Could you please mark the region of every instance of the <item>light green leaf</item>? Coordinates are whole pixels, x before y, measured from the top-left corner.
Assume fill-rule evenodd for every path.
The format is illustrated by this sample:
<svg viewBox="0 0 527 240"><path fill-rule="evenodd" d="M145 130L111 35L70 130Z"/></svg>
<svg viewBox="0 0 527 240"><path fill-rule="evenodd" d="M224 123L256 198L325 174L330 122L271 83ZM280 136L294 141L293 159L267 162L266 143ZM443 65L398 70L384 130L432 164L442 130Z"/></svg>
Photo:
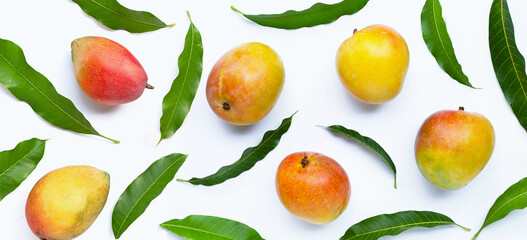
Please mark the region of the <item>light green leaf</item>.
<svg viewBox="0 0 527 240"><path fill-rule="evenodd" d="M129 185L119 198L114 208L112 216L112 227L115 238L118 239L124 232L146 209L153 199L160 195L168 183L172 181L176 173L184 162L188 155L174 153L157 160L152 164Z"/></svg>
<svg viewBox="0 0 527 240"><path fill-rule="evenodd" d="M442 69L451 77L460 83L473 88L467 76L463 73L462 68L456 57L449 34L448 34L445 22L442 16L442 9L439 0L427 0L422 10L421 17L421 25L423 38L428 48Z"/></svg>
<svg viewBox="0 0 527 240"><path fill-rule="evenodd" d="M175 80L174 80L170 90L163 99L163 114L160 120L160 127L161 137L160 141L173 135L181 126L186 116L190 110L193 101L199 85L202 73L203 46L200 33L193 23L189 14L190 25L185 40L185 46L178 60L179 73Z"/></svg>
<svg viewBox="0 0 527 240"><path fill-rule="evenodd" d="M44 153L46 140L41 140L33 137L32 139L21 142L13 149L11 150L0 152L0 200L1 200L18 187L32 172L36 167L42 158Z"/></svg>
<svg viewBox="0 0 527 240"><path fill-rule="evenodd" d="M377 142L370 138L362 135L356 131L337 125L333 125L326 128L331 132L343 135L347 137L355 140L367 147L375 153L389 166L392 171L394 175L394 188L397 188L396 183L396 168L391 158L381 146Z"/></svg>
<svg viewBox="0 0 527 240"><path fill-rule="evenodd" d="M173 26L174 24L168 25L149 12L141 11L135 11L127 8L118 3L116 0L73 0L73 2L77 3L85 13L89 15L108 28L116 30L118 29L122 29L132 33L139 33L153 31L163 28Z"/></svg>
<svg viewBox="0 0 527 240"><path fill-rule="evenodd" d="M162 227L173 233L190 240L205 240L203 239L212 240L263 240L263 238L259 235L257 231L242 223L224 218L210 216L196 215L191 215L183 219L174 219L161 224Z"/></svg>
<svg viewBox="0 0 527 240"><path fill-rule="evenodd" d="M471 230L457 224L450 218L442 214L428 211L403 211L392 214L383 214L368 218L350 227L340 239L341 240L375 240L387 235L394 236L414 227L422 227L429 228L446 225L455 225L469 231Z"/></svg>
<svg viewBox="0 0 527 240"><path fill-rule="evenodd" d="M479 230L473 238L476 239L482 230L487 226L507 216L511 212L518 209L523 209L527 207L527 177L510 186L502 195L500 195L490 209L483 224Z"/></svg>
<svg viewBox="0 0 527 240"><path fill-rule="evenodd" d="M338 3L332 4L317 3L305 10L301 11L296 11L290 10L280 14L269 14L253 15L245 14L232 6L231 7L233 10L238 12L248 19L260 25L276 28L287 29L296 29L306 27L310 27L333 22L344 15L351 15L361 10L368 2L368 0L344 0Z"/></svg>
<svg viewBox="0 0 527 240"><path fill-rule="evenodd" d="M243 153L240 159L233 164L221 167L216 173L203 178L193 178L189 180L185 180L177 179L180 181L188 182L195 185L201 185L210 186L220 184L227 180L237 177L244 172L249 170L258 162L264 159L266 155L276 147L280 141L281 137L288 131L292 121L293 114L292 116L283 120L281 124L277 129L266 132L261 141L257 146L246 149Z"/></svg>
<svg viewBox="0 0 527 240"><path fill-rule="evenodd" d="M108 138L98 133L84 116L75 106L70 100L59 94L49 80L30 66L26 61L22 49L14 43L8 40L0 39L0 83L6 87L16 98L29 104L32 109L45 120L54 125L61 128L79 133L96 135L118 143L119 141Z"/></svg>
<svg viewBox="0 0 527 240"><path fill-rule="evenodd" d="M514 28L512 20L506 0L494 0L490 11L489 24L489 41L491 57L495 73L501 88L506 98L518 120L525 130L527 130L527 77L525 69L525 60L519 51L515 43Z"/></svg>

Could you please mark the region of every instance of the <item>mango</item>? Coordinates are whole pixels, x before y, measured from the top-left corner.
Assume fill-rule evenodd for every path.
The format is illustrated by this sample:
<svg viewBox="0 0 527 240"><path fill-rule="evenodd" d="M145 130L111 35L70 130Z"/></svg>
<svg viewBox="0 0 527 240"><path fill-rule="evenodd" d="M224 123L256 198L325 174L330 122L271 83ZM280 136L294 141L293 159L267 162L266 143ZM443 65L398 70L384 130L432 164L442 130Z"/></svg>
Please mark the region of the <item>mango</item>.
<svg viewBox="0 0 527 240"><path fill-rule="evenodd" d="M314 152L296 152L283 159L278 168L276 175L276 191L281 202L288 211L299 218L308 222L316 224L326 224L331 222L341 215L347 207L350 197L351 190L348 176L342 167L333 159L325 155Z"/></svg>
<svg viewBox="0 0 527 240"><path fill-rule="evenodd" d="M425 178L430 182L441 189L450 190L458 189L466 185L476 177L485 166L491 157L495 143L495 135L493 127L488 119L481 114L475 113L465 112L463 106L458 110L445 110L434 113L426 119L420 128L415 141L415 155L417 164L419 169Z"/></svg>
<svg viewBox="0 0 527 240"><path fill-rule="evenodd" d="M108 105L116 105L131 102L139 98L142 94L145 88L154 89L151 85L147 84L148 77L142 66L132 53L119 43L103 37L90 37L81 38L74 40L71 44L73 65L78 84L85 94L92 99L100 103Z"/></svg>
<svg viewBox="0 0 527 240"><path fill-rule="evenodd" d="M225 54L216 62L209 75L206 87L206 95L209 104L214 113L224 120L232 124L239 125L248 125L253 124L264 118L272 109L277 101L283 87L285 75L283 64L276 52L268 46L261 43L253 42L241 45L231 50Z"/></svg>
<svg viewBox="0 0 527 240"><path fill-rule="evenodd" d="M96 168L88 166L68 166L50 172L40 179L35 185L31 191L27 199L25 212L27 221L30 228L39 239L58 240L63 240L72 239L82 234L94 222L106 203L109 191L110 179L109 174Z"/></svg>
<svg viewBox="0 0 527 240"><path fill-rule="evenodd" d="M353 36L344 41L338 50L336 60L336 65L339 77L342 83L349 92L360 101L371 104L380 104L390 101L398 95L402 88L409 64L409 53L407 45L403 37L393 29L387 26L381 25L371 25L357 32L354 32Z"/></svg>

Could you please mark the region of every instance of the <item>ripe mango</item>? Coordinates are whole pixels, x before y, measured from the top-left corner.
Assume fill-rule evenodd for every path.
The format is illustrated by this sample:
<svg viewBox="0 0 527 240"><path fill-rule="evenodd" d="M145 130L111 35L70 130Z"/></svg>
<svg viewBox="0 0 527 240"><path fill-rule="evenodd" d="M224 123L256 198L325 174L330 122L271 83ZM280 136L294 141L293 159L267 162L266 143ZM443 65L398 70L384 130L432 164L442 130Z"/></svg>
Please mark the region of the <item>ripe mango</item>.
<svg viewBox="0 0 527 240"><path fill-rule="evenodd" d="M381 25L371 25L357 32L354 32L353 36L344 41L339 48L336 59L337 70L342 83L351 94L358 99L366 103L374 104L378 104L386 102L396 97L402 89L403 84L409 64L409 53L407 45L403 37L393 29L387 26Z"/></svg>
<svg viewBox="0 0 527 240"><path fill-rule="evenodd" d="M268 46L261 43L254 42L244 44L233 49L222 56L215 64L209 75L206 88L206 94L208 102L214 113L227 122L237 125L249 125L257 122L263 118L270 112L277 101L283 87L285 74L282 62L276 52Z"/></svg>
<svg viewBox="0 0 527 240"><path fill-rule="evenodd" d="M103 37L90 37L81 38L74 40L71 44L73 65L78 84L87 96L100 103L108 105L115 105L127 103L138 99L142 94L145 88L153 89L153 87L147 84L147 75L142 66L132 53L119 43Z"/></svg>
<svg viewBox="0 0 527 240"><path fill-rule="evenodd" d="M109 174L96 168L88 166L70 166L58 169L48 173L37 182L31 191L26 203L26 218L30 228L39 239L58 240L63 240L72 239L83 233L95 220L105 205L109 191L110 179Z"/></svg>
<svg viewBox="0 0 527 240"><path fill-rule="evenodd" d="M279 198L286 209L299 218L311 223L318 224L326 224L331 222L337 218L347 207L350 197L351 190L349 179L344 169L333 159L325 155L314 152L296 152L283 159L278 168L276 175L276 190Z"/></svg>
<svg viewBox="0 0 527 240"><path fill-rule="evenodd" d="M419 130L415 144L415 153L417 164L421 172L429 182L442 189L449 190L453 190L458 189L466 185L478 175L488 162L493 152L495 141L495 135L494 130L489 120L480 114L476 113L466 112L462 107L458 110L445 110L434 113L426 119Z"/></svg>

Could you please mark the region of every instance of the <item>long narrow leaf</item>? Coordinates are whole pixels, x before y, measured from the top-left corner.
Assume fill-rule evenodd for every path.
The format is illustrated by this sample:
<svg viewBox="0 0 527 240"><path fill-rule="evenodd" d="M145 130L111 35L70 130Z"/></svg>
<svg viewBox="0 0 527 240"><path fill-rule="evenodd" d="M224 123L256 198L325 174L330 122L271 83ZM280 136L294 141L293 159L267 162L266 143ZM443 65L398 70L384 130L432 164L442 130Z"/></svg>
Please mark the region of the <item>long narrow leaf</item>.
<svg viewBox="0 0 527 240"><path fill-rule="evenodd" d="M523 209L527 207L527 177L510 186L502 195L500 195L490 209L483 224L479 230L473 238L476 239L482 230L487 226L507 216L511 212L518 209Z"/></svg>
<svg viewBox="0 0 527 240"><path fill-rule="evenodd" d="M0 152L0 200L1 200L18 187L32 172L36 167L42 158L44 153L46 140L42 140L35 138L18 143L14 149L6 151Z"/></svg>
<svg viewBox="0 0 527 240"><path fill-rule="evenodd" d="M260 25L276 28L285 29L296 29L306 27L310 27L333 22L342 16L354 14L359 11L367 4L369 0L344 0L335 4L317 3L305 10L299 11L290 10L280 14L269 14L253 15L245 14L232 6L231 7L233 10L238 12L248 19Z"/></svg>
<svg viewBox="0 0 527 240"><path fill-rule="evenodd" d="M183 219L174 219L161 224L160 226L175 234L190 240L201 240L205 239L210 240L264 240L257 231L242 223L224 218L210 216L196 215L191 215Z"/></svg>
<svg viewBox="0 0 527 240"><path fill-rule="evenodd" d="M525 69L525 60L519 51L515 43L514 28L512 20L506 0L494 0L490 11L489 22L489 42L492 61L495 73L501 88L506 98L518 120L525 130L527 130L527 75Z"/></svg>
<svg viewBox="0 0 527 240"><path fill-rule="evenodd" d="M437 226L450 225L455 225L469 231L471 230L457 224L450 218L442 214L428 211L404 211L391 214L384 214L375 216L364 220L350 227L340 239L341 240L375 240L381 237L390 235L393 236L397 235L413 227L419 227L432 228Z"/></svg>
<svg viewBox="0 0 527 240"><path fill-rule="evenodd" d="M393 173L394 177L394 188L397 188L396 183L396 168L391 158L388 154L377 142L370 138L362 135L356 131L337 125L333 125L326 128L331 132L343 135L347 137L355 140L367 147L375 153L389 166Z"/></svg>
<svg viewBox="0 0 527 240"><path fill-rule="evenodd" d="M160 127L161 137L160 141L173 135L181 126L186 116L190 110L193 101L199 85L202 73L203 46L200 33L191 20L189 15L190 25L185 40L185 46L178 60L179 73L175 80L174 80L170 90L163 99L163 114L160 120Z"/></svg>
<svg viewBox="0 0 527 240"><path fill-rule="evenodd" d="M85 13L89 15L102 24L111 29L117 30L118 29L122 29L132 33L139 33L153 31L163 28L173 26L174 24L168 25L149 12L141 11L135 11L127 8L118 3L116 0L73 0L73 2L77 3Z"/></svg>
<svg viewBox="0 0 527 240"><path fill-rule="evenodd" d="M249 170L258 162L264 159L266 155L276 147L280 141L281 137L289 130L294 114L292 116L283 120L280 126L276 129L265 133L261 142L257 146L246 149L243 153L240 159L233 164L221 167L216 173L203 178L193 178L189 180L185 180L177 179L180 181L188 182L195 185L201 185L210 186L220 184L227 180L237 177L244 172Z"/></svg>
<svg viewBox="0 0 527 240"><path fill-rule="evenodd" d="M422 10L421 17L421 25L423 38L428 48L442 69L451 77L460 83L473 88L467 76L463 73L462 68L456 57L449 34L448 34L445 22L442 16L442 9L439 0L427 0Z"/></svg>
<svg viewBox="0 0 527 240"><path fill-rule="evenodd" d="M176 173L184 162L187 157L187 155L175 153L157 160L157 161L152 164L129 185L119 198L114 208L112 216L112 227L115 238L118 239L124 232L146 209L153 199L159 196L168 183L172 181Z"/></svg>
<svg viewBox="0 0 527 240"><path fill-rule="evenodd" d="M14 43L8 40L0 39L0 83L6 87L16 98L29 104L32 109L45 120L54 125L61 128L79 133L96 135L118 143L119 141L108 138L98 133L80 111L74 105L69 99L59 94L49 80L30 66L26 61L22 49Z"/></svg>

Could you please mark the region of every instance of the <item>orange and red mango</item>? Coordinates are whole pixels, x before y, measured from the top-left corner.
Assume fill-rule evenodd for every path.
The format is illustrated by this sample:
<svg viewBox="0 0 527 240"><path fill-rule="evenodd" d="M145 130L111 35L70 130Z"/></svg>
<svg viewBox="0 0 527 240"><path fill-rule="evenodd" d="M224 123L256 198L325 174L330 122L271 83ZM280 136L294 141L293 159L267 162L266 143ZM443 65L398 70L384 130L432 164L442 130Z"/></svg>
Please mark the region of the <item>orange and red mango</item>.
<svg viewBox="0 0 527 240"><path fill-rule="evenodd" d="M206 94L208 102L214 113L227 122L237 125L248 125L253 124L264 118L272 109L278 99L284 84L284 79L285 75L282 61L273 49L261 43L254 42L244 44L233 49L222 56L215 64L209 75L206 87Z"/></svg>
<svg viewBox="0 0 527 240"><path fill-rule="evenodd" d="M341 82L352 95L363 102L373 104L378 104L386 102L396 97L402 89L403 84L409 64L409 53L407 45L402 36L390 27L382 25L371 25L355 33L341 44L336 57L336 66Z"/></svg>
<svg viewBox="0 0 527 240"><path fill-rule="evenodd" d="M282 161L278 168L276 176L276 188L279 199L288 211L299 218L314 224L326 224L336 219L346 208L349 201L351 191L349 179L343 168L333 159L322 154L311 152L298 152L289 155Z"/></svg>
<svg viewBox="0 0 527 240"><path fill-rule="evenodd" d="M57 169L47 174L38 181L31 191L27 200L25 212L27 221L30 228L39 239L60 240L72 239L83 233L95 220L105 205L109 191L110 179L108 173L89 166L69 166L63 168Z"/></svg>
<svg viewBox="0 0 527 240"><path fill-rule="evenodd" d="M439 188L447 190L453 190L458 189L466 185L476 177L485 166L490 158L493 152L495 141L495 136L493 128L490 122L482 114L466 112L462 109L453 111L449 110L440 111L433 114L426 119L422 125L418 133L415 144L415 153L417 164L419 169L426 179Z"/></svg>
<svg viewBox="0 0 527 240"><path fill-rule="evenodd" d="M108 105L115 105L127 103L138 99L142 94L145 88L152 88L147 83L147 76L145 71L137 59L122 45L109 39L101 37L85 37L74 40L71 45L72 51L72 57L75 74L79 85L86 95L97 102Z"/></svg>

